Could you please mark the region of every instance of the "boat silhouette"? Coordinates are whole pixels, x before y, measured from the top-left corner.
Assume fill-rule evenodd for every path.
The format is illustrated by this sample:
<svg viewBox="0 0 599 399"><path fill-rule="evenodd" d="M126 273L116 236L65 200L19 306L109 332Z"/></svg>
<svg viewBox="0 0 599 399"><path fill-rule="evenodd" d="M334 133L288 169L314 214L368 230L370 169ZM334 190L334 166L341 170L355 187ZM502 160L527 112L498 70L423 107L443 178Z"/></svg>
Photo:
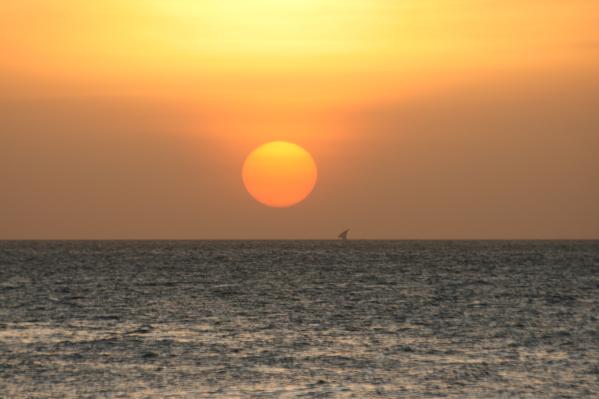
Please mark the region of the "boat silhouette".
<svg viewBox="0 0 599 399"><path fill-rule="evenodd" d="M348 229L339 234L338 238L339 238L343 241L347 241L348 239L348 234L350 230L351 229Z"/></svg>

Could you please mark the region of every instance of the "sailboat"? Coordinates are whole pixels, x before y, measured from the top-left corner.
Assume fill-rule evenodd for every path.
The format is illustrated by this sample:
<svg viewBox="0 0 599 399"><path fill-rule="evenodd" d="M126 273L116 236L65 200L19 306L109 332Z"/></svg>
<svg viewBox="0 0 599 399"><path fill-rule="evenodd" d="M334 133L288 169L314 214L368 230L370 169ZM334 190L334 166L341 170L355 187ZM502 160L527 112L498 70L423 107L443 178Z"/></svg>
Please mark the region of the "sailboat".
<svg viewBox="0 0 599 399"><path fill-rule="evenodd" d="M348 229L339 234L338 238L339 238L343 241L347 241L348 239L348 234L350 230L351 229Z"/></svg>

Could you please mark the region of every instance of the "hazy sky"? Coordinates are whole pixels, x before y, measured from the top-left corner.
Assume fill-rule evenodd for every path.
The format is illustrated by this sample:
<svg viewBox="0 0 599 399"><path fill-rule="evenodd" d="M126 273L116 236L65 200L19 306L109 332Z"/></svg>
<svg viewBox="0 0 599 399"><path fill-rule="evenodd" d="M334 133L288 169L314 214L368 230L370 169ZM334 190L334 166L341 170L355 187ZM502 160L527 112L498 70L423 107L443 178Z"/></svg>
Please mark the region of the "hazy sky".
<svg viewBox="0 0 599 399"><path fill-rule="evenodd" d="M70 0L0 0L0 239L189 238L332 238L349 227L357 238L599 238L599 2L587 0L404 0L259 0L255 1L141 0L109 0L89 2ZM270 140L290 140L309 150L319 166L319 182L308 200L289 209L272 209L259 204L246 193L241 180L241 164L251 150Z"/></svg>

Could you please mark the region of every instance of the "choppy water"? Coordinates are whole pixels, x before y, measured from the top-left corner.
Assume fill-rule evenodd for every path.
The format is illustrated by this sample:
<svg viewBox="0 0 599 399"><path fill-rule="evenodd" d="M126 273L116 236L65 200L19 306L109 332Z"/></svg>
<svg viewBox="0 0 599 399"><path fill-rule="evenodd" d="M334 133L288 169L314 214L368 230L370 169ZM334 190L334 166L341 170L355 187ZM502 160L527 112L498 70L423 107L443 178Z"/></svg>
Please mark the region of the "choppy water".
<svg viewBox="0 0 599 399"><path fill-rule="evenodd" d="M0 242L0 398L132 397L236 398L241 397L283 398L374 397L599 397L599 242L239 242Z"/></svg>

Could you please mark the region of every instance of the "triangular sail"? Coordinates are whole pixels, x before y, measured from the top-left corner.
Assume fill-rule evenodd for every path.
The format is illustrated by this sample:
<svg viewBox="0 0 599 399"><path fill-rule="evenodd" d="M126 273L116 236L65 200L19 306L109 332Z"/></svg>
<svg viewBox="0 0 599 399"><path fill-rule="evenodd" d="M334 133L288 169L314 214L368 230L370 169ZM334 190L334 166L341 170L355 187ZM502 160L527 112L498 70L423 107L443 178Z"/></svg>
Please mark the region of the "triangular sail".
<svg viewBox="0 0 599 399"><path fill-rule="evenodd" d="M348 229L344 231L340 234L339 234L338 238L340 238L342 240L346 241L348 238L348 234L350 230L351 229Z"/></svg>

